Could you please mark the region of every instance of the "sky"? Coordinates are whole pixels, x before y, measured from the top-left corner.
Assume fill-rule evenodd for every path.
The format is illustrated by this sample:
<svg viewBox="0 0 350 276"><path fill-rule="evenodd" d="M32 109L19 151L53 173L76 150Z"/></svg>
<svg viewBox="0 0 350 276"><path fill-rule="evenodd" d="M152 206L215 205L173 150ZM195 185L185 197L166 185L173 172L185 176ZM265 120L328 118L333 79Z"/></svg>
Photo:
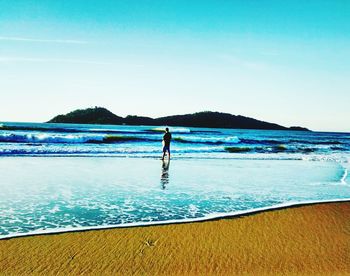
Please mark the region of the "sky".
<svg viewBox="0 0 350 276"><path fill-rule="evenodd" d="M306 1L288 0L211 0L152 0L73 0L52 1L48 0L0 0L0 121L44 122L59 114L64 114L76 109L97 106L105 107L120 116L135 115L155 117L204 111L217 111L246 116L287 126L297 125L320 131L350 131L350 0L310 0Z"/></svg>

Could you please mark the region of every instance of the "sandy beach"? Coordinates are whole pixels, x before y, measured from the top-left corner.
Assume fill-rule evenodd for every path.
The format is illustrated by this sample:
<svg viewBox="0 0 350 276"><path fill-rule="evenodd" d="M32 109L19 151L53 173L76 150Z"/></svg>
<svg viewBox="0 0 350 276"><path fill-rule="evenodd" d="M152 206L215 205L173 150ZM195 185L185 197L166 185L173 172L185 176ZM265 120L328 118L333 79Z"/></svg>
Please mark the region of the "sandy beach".
<svg viewBox="0 0 350 276"><path fill-rule="evenodd" d="M67 233L16 238L0 241L0 273L5 275L34 274L124 274L146 274L151 275L168 274L226 274L230 273L259 275L266 274L329 274L350 275L350 201L341 203L323 203L263 212L243 217L229 218L204 222L128 228Z"/></svg>

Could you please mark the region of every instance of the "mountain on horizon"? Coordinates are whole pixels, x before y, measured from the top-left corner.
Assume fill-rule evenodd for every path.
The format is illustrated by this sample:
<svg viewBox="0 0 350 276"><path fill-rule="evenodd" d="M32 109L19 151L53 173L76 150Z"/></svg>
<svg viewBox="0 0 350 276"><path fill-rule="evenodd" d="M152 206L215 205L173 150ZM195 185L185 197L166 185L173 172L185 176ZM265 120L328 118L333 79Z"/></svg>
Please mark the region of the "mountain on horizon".
<svg viewBox="0 0 350 276"><path fill-rule="evenodd" d="M135 125L152 125L159 126L163 125L174 126L195 127L212 128L223 128L246 129L273 130L295 130L308 131L308 129L301 127L286 127L273 123L271 123L239 115L234 115L226 113L207 111L190 114L167 116L166 117L154 118L139 116L133 116L129 115L124 118L116 115L107 109L102 107L93 107L95 108L80 109L70 112L64 115L58 115L46 123L64 123L87 124Z"/></svg>

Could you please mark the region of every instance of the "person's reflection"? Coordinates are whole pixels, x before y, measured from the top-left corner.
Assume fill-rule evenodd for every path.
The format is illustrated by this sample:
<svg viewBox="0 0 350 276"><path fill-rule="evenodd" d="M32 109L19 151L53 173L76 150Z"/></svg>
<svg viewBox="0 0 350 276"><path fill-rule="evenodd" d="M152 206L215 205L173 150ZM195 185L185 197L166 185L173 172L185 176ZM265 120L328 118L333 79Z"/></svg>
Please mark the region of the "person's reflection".
<svg viewBox="0 0 350 276"><path fill-rule="evenodd" d="M169 170L170 160L164 160L163 159L162 164L161 181L161 186L163 190L165 189L169 182Z"/></svg>

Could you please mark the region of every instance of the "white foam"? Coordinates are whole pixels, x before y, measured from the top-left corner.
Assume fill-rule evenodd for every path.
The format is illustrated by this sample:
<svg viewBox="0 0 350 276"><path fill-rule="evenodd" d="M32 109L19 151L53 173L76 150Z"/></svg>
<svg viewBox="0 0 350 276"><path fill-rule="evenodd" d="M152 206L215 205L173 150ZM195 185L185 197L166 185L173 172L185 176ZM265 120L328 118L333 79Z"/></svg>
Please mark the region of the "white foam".
<svg viewBox="0 0 350 276"><path fill-rule="evenodd" d="M0 141L11 142L37 143L82 143L91 140L102 141L105 135L98 135L68 134L49 134L45 133L31 134L27 134L23 133L19 134L8 133L0 134Z"/></svg>
<svg viewBox="0 0 350 276"><path fill-rule="evenodd" d="M238 211L223 213L213 213L200 218L182 219L178 219L163 221L139 222L111 225L91 226L73 227L59 228L47 230L40 229L36 230L26 233L17 233L8 235L4 235L0 236L0 240L5 239L46 234L54 234L70 232L75 232L91 230L98 230L120 228L125 228L147 226L151 226L173 224L200 222L216 219L230 218L257 213L265 211L270 211L277 210L283 208L294 207L322 203L349 202L350 198L343 198L345 199L323 200L314 200L295 202L297 201L292 201L267 207L255 208L247 210L242 211Z"/></svg>
<svg viewBox="0 0 350 276"><path fill-rule="evenodd" d="M176 137L174 138L178 138L184 141L192 142L211 143L215 143L219 142L226 143L239 143L240 141L240 140L237 136L221 137L203 137L195 136L189 137L179 136L181 137Z"/></svg>
<svg viewBox="0 0 350 276"><path fill-rule="evenodd" d="M342 184L346 185L347 184L346 179L348 175L348 169L346 168L344 168L344 172L342 177L340 181Z"/></svg>
<svg viewBox="0 0 350 276"><path fill-rule="evenodd" d="M188 128L174 127L169 127L170 132L175 133L189 133L192 131ZM164 131L166 127L158 127L156 128L151 129L154 131L160 131L158 132Z"/></svg>
<svg viewBox="0 0 350 276"><path fill-rule="evenodd" d="M55 205L52 209L48 210L49 213L57 213L59 210L60 212L60 210L59 206Z"/></svg>
<svg viewBox="0 0 350 276"><path fill-rule="evenodd" d="M344 163L348 163L347 156L343 155L335 154L315 154L311 155L302 155L301 158L302 160L307 161L324 161L331 162Z"/></svg>

